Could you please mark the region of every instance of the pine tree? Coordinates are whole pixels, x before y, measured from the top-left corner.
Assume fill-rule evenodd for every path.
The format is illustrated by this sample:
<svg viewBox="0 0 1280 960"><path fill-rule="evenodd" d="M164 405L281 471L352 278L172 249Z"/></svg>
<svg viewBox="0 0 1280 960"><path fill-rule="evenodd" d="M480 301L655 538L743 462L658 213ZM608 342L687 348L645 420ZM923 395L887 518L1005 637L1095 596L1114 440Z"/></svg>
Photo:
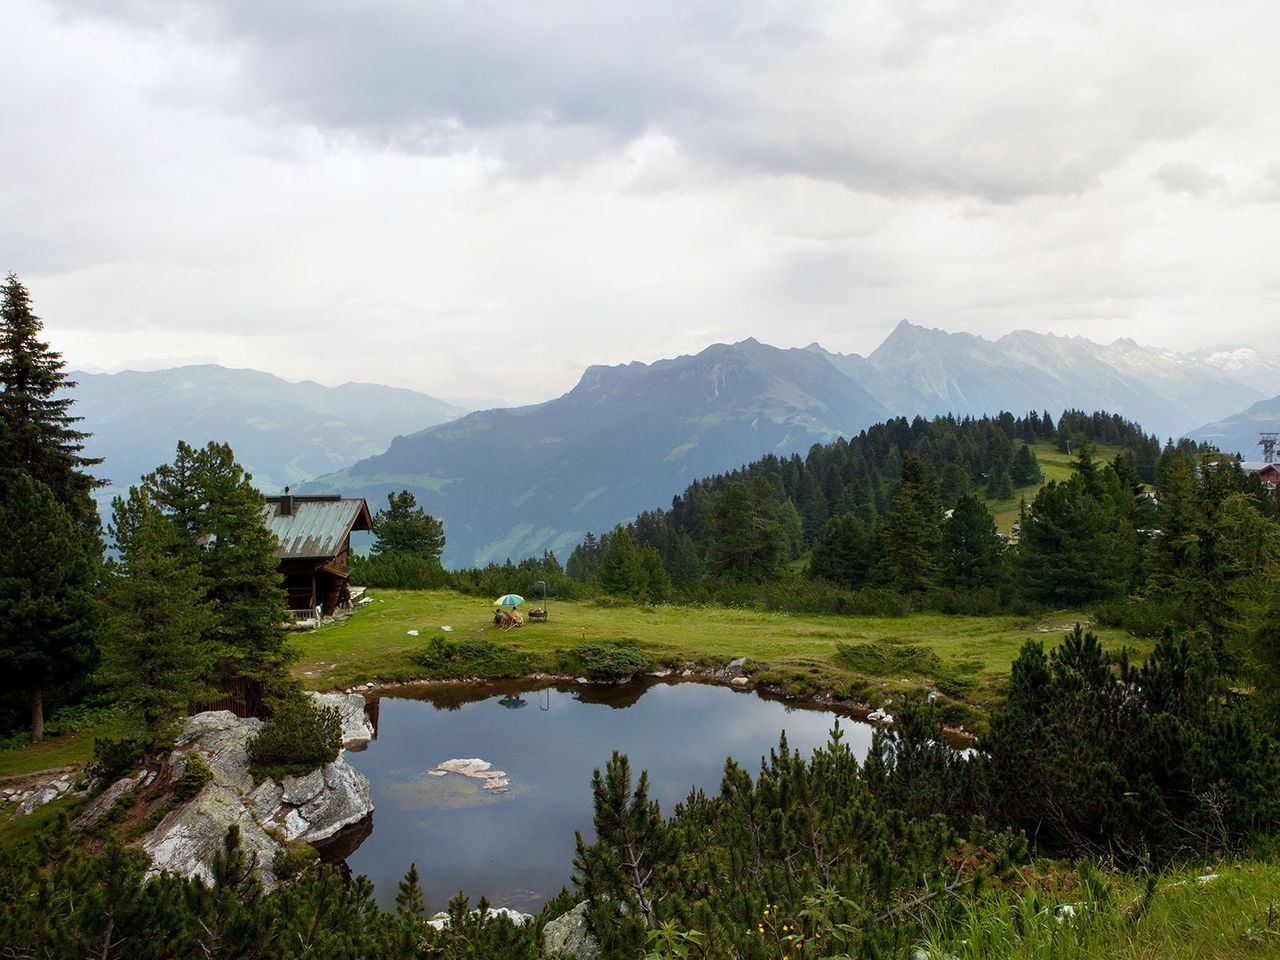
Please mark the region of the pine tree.
<svg viewBox="0 0 1280 960"><path fill-rule="evenodd" d="M414 919L420 919L426 911L425 897L421 886L419 873L415 861L410 867L404 878L399 882L397 894L395 898L396 912L403 917Z"/></svg>
<svg viewBox="0 0 1280 960"><path fill-rule="evenodd" d="M1019 486L1023 486L1038 483L1040 478L1040 466L1037 458L1030 446L1024 443L1019 445L1015 453L1010 471L1012 482Z"/></svg>
<svg viewBox="0 0 1280 960"><path fill-rule="evenodd" d="M851 589L858 589L866 583L875 557L871 536L863 520L855 514L847 514L829 520L815 541L810 558L809 573L811 577L823 579Z"/></svg>
<svg viewBox="0 0 1280 960"><path fill-rule="evenodd" d="M600 589L610 595L638 597L644 592L644 576L640 563L640 556L630 535L624 527L618 526L609 536L597 575Z"/></svg>
<svg viewBox="0 0 1280 960"><path fill-rule="evenodd" d="M44 737L44 694L49 687L86 675L93 668L97 656L93 587L98 560L86 533L49 487L25 473L16 473L6 486L0 502L0 683L29 695L32 740L38 742Z"/></svg>
<svg viewBox="0 0 1280 960"><path fill-rule="evenodd" d="M415 496L408 489L388 494L388 508L377 512L373 518L372 531L376 540L371 552L375 555L393 552L410 554L430 560L439 560L446 543L442 522L427 514L417 503Z"/></svg>
<svg viewBox="0 0 1280 960"><path fill-rule="evenodd" d="M639 579L643 586L641 591L650 603L661 603L670 597L672 587L671 580L656 548L651 545L646 545L639 555Z"/></svg>
<svg viewBox="0 0 1280 960"><path fill-rule="evenodd" d="M156 508L145 492L133 486L127 500L117 497L113 502L113 519L110 530L119 558L107 562L105 604L108 628L103 641L105 679L119 691L120 699L137 709L149 742L157 736L163 724L185 713L193 702L208 692L214 664L213 650L206 638L212 624L213 610L206 599L199 565L185 548L173 524Z"/></svg>
<svg viewBox="0 0 1280 960"><path fill-rule="evenodd" d="M905 593L920 593L932 586L936 572L941 536L942 508L928 481L921 461L913 453L903 456L902 482L890 505L889 516L884 528L884 560L889 581L894 588Z"/></svg>
<svg viewBox="0 0 1280 960"><path fill-rule="evenodd" d="M238 675L262 681L283 679L289 655L284 633L278 627L284 618L285 596L278 565L278 544L264 520L265 500L236 460L230 446L213 442L198 450L180 441L174 463L161 466L143 481L150 497L174 523L184 551L196 558L201 570L207 599L214 605L214 624L207 638L228 660L228 665Z"/></svg>
<svg viewBox="0 0 1280 960"><path fill-rule="evenodd" d="M0 304L0 497L20 473L42 482L81 526L96 535L100 525L90 492L101 484L85 471L103 461L83 456L83 442L89 435L74 426L82 419L69 414L74 399L65 392L77 385L66 377L62 356L39 339L43 325L32 309L29 293L12 273L6 279Z"/></svg>
<svg viewBox="0 0 1280 960"><path fill-rule="evenodd" d="M975 495L969 494L960 498L943 527L941 559L941 580L944 585L957 588L995 587L998 583L1000 544L994 519L985 504Z"/></svg>

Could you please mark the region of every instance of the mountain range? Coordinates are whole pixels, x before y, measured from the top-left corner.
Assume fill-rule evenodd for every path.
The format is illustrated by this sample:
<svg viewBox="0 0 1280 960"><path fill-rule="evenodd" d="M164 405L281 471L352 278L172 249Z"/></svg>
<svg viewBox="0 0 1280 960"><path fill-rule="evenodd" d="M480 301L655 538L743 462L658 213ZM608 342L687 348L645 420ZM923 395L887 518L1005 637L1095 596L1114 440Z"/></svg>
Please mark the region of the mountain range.
<svg viewBox="0 0 1280 960"><path fill-rule="evenodd" d="M445 524L449 564L467 564L567 549L588 530L603 531L645 509L665 504L694 479L734 468L769 452L788 456L895 415L980 414L1009 410L1107 409L1137 421L1162 437L1193 432L1233 450L1253 452L1258 424L1280 408L1280 400L1264 401L1280 382L1280 363L1248 348L1220 347L1184 354L1120 340L1102 346L1085 339L1019 331L995 340L903 322L868 356L834 353L817 345L785 350L750 339L659 362L588 367L570 392L540 404L472 412L412 390L356 383L335 387L289 382L265 373L206 365L143 373L73 374L77 412L92 435L87 453L106 458L99 472L113 480L103 499L172 457L176 441L227 440L266 493L295 488L366 496L376 510L389 491L408 488Z"/></svg>
<svg viewBox="0 0 1280 960"><path fill-rule="evenodd" d="M949 333L903 321L876 350L866 357L829 353L815 343L807 349L820 353L896 413L929 416L941 414L980 415L1000 411L1050 410L1055 416L1067 407L1103 408L1126 415L1161 437L1179 436L1194 425L1235 412L1266 395L1252 383L1280 383L1280 364L1248 349L1213 348L1193 355L1142 346L1126 338L1102 346L1087 339L1017 331L992 341L968 333Z"/></svg>
<svg viewBox="0 0 1280 960"><path fill-rule="evenodd" d="M411 390L358 382L330 388L313 382L293 383L263 372L210 365L196 365L157 371L128 371L112 374L70 372L70 379L76 381L74 414L83 418L82 428L93 434L86 444L86 454L105 459L94 472L111 483L98 494L102 504L160 464L172 460L179 438L198 446L213 440L229 442L261 490L270 494L386 449L393 438L462 415L466 410Z"/></svg>
<svg viewBox="0 0 1280 960"><path fill-rule="evenodd" d="M559 398L537 405L473 413L456 421L396 439L385 452L313 482L307 489L332 489L381 501L390 489L409 488L446 524L446 562L465 564L567 549L588 530L606 529L644 508L663 503L694 479L743 463L771 450L785 455L886 418L890 411L822 356L800 349L781 350L750 339L733 345L713 345L697 355L656 362L589 367L575 388Z"/></svg>
<svg viewBox="0 0 1280 960"><path fill-rule="evenodd" d="M560 553L589 530L603 531L643 510L662 505L693 479L729 469L771 451L785 456L894 415L972 414L1069 408L1117 411L1163 436L1181 435L1192 425L1232 413L1262 397L1261 391L1234 378L1219 360L1226 354L1242 364L1244 355L1221 349L1200 357L1140 346L1128 339L1101 346L1081 338L1018 332L994 341L922 327L904 321L869 357L832 353L815 344L803 349L779 349L750 339L670 360L588 368L577 386L565 395L538 405L480 412L393 441L387 451L312 482L308 489L334 489L380 501L390 489L409 488L446 524L448 563L465 564L516 558L549 549ZM1269 362L1259 355L1252 359L1251 375Z"/></svg>
<svg viewBox="0 0 1280 960"><path fill-rule="evenodd" d="M1192 439L1211 444L1224 452L1241 455L1243 459L1255 461L1263 459L1258 443L1260 432L1280 432L1280 396L1275 396L1255 403L1247 409L1234 415L1203 426L1188 433Z"/></svg>

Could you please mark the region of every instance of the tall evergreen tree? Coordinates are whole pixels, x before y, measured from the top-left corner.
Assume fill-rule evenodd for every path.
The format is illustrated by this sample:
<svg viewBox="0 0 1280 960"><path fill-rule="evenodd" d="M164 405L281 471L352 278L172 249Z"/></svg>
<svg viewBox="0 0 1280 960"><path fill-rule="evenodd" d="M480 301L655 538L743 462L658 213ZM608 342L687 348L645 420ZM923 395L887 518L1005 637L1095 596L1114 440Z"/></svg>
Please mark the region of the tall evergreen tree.
<svg viewBox="0 0 1280 960"><path fill-rule="evenodd" d="M672 590L671 580L656 548L647 544L640 553L638 561L639 581L642 585L641 593L652 603L659 603L669 598Z"/></svg>
<svg viewBox="0 0 1280 960"><path fill-rule="evenodd" d="M0 299L0 495L23 473L43 483L81 526L96 534L100 526L90 492L101 483L90 476L87 470L103 461L83 456L83 441L90 435L76 428L80 418L69 413L75 399L65 392L77 385L66 377L62 356L39 338L44 325L33 311L29 293L12 273L6 279Z"/></svg>
<svg viewBox="0 0 1280 960"><path fill-rule="evenodd" d="M156 508L145 492L133 486L127 499L115 497L110 532L119 557L107 563L105 601L108 628L103 641L105 679L119 691L121 700L137 709L149 742L159 734L165 723L185 713L192 702L209 692L215 657L207 638L214 612L205 597L199 564L184 547L173 524Z"/></svg>
<svg viewBox="0 0 1280 960"><path fill-rule="evenodd" d="M439 560L446 543L442 522L426 513L417 503L416 497L407 489L397 493L388 493L388 508L377 512L373 518L372 531L376 539L372 552L376 555L391 552L405 553L431 560Z"/></svg>
<svg viewBox="0 0 1280 960"><path fill-rule="evenodd" d="M826 580L851 589L858 589L867 582L876 552L873 547L871 535L862 519L854 513L829 519L814 544L811 555L809 569L810 576Z"/></svg>
<svg viewBox="0 0 1280 960"><path fill-rule="evenodd" d="M208 636L235 674L262 681L283 679L288 656L284 633L278 628L285 615L285 595L278 567L278 542L264 521L265 498L252 484L252 479L237 462L229 445L212 442L198 450L180 441L173 463L161 466L144 480L149 496L173 522L186 552L198 559L207 598L214 604L214 624Z"/></svg>
<svg viewBox="0 0 1280 960"><path fill-rule="evenodd" d="M960 498L943 528L941 560L941 581L944 585L957 588L995 587L999 579L1000 544L994 519L983 501L972 493Z"/></svg>
<svg viewBox="0 0 1280 960"><path fill-rule="evenodd" d="M636 597L644 593L645 577L641 565L640 556L630 535L624 527L618 526L609 536L597 575L600 588L607 594Z"/></svg>
<svg viewBox="0 0 1280 960"><path fill-rule="evenodd" d="M926 475L923 464L913 453L903 456L902 482L890 505L888 518L883 530L884 560L889 581L894 588L905 593L920 593L932 586L935 578L941 539L941 505Z"/></svg>
<svg viewBox="0 0 1280 960"><path fill-rule="evenodd" d="M47 485L19 471L11 477L0 500L0 683L29 697L32 740L38 742L44 737L44 694L52 686L86 675L94 666L97 655L93 587L99 557L89 548L86 533Z"/></svg>

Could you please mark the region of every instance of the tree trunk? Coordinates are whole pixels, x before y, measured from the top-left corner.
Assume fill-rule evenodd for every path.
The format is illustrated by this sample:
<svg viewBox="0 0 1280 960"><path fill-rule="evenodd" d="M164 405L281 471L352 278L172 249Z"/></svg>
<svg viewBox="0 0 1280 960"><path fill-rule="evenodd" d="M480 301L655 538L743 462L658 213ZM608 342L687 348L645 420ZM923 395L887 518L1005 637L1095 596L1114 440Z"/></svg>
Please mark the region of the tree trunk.
<svg viewBox="0 0 1280 960"><path fill-rule="evenodd" d="M41 686L37 683L32 685L30 696L31 718L31 735L33 743L42 742L44 735L44 718Z"/></svg>

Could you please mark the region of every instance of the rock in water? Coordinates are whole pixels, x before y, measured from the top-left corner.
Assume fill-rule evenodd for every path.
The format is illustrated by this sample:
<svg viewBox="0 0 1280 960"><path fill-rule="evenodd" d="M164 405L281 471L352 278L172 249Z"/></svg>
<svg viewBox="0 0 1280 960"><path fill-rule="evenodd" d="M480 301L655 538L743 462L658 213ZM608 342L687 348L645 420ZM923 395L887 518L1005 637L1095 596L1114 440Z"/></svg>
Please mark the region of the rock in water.
<svg viewBox="0 0 1280 960"><path fill-rule="evenodd" d="M584 900L566 913L548 922L543 929L543 939L544 953L549 956L568 956L576 960L595 960L599 955L599 946L591 933L587 923L586 914L588 903Z"/></svg>
<svg viewBox="0 0 1280 960"><path fill-rule="evenodd" d="M441 776L453 773L469 778L483 781L483 789L493 793L506 793L510 785L509 776L503 771L490 769L491 763L478 758L453 759L442 762L433 770L426 772L432 776Z"/></svg>

